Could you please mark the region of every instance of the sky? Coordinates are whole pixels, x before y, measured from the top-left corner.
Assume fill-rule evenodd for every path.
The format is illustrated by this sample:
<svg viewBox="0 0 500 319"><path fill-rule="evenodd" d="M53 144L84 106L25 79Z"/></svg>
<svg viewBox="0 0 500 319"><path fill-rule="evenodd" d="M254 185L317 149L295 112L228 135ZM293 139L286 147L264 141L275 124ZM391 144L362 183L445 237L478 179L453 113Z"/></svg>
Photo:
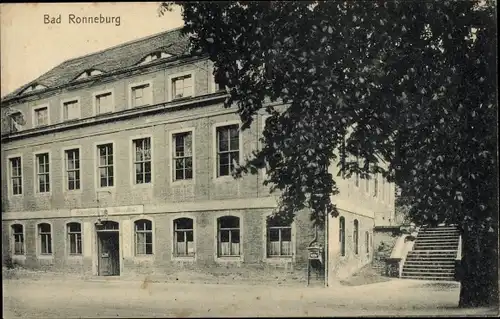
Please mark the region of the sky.
<svg viewBox="0 0 500 319"><path fill-rule="evenodd" d="M32 3L0 4L0 40L1 82L0 91L2 97L23 85L35 79L52 68L66 60L98 51L126 42L178 27L183 25L180 9L176 8L173 12L167 12L160 18L157 11L160 2L134 3L110 3ZM108 17L120 17L120 25L116 27L116 22L109 24L78 24L70 23L69 18L70 13L77 17L99 16ZM56 18L61 14L61 24L45 24L47 14L51 18Z"/></svg>

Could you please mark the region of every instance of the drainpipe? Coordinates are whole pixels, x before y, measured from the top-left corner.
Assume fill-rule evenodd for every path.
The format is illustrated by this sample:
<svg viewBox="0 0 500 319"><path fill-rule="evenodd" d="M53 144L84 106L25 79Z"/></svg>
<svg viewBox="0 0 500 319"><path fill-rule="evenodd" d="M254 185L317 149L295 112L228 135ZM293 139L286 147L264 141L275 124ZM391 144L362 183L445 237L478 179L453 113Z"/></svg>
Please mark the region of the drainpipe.
<svg viewBox="0 0 500 319"><path fill-rule="evenodd" d="M328 244L329 240L329 220L328 213L326 213L325 216L325 239L324 260L325 264L324 269L325 269L324 278L324 283L325 287L328 287L328 279L329 259L329 248Z"/></svg>

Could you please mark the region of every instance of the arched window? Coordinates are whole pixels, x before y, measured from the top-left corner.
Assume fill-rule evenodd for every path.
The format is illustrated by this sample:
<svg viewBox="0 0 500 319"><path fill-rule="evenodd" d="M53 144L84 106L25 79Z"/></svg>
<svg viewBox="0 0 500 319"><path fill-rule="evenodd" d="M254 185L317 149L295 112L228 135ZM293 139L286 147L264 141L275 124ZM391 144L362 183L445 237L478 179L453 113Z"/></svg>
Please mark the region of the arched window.
<svg viewBox="0 0 500 319"><path fill-rule="evenodd" d="M359 252L359 224L358 220L355 219L354 221L354 225L353 236L354 246L355 254L358 254Z"/></svg>
<svg viewBox="0 0 500 319"><path fill-rule="evenodd" d="M240 256L240 220L238 217L230 216L226 216L218 218L218 256Z"/></svg>
<svg viewBox="0 0 500 319"><path fill-rule="evenodd" d="M13 254L16 255L23 255L25 254L24 245L24 230L23 225L19 224L15 224L10 227L12 227L13 247Z"/></svg>
<svg viewBox="0 0 500 319"><path fill-rule="evenodd" d="M81 255L82 253L82 233L81 224L76 222L72 222L67 224L67 233L68 251L69 255Z"/></svg>
<svg viewBox="0 0 500 319"><path fill-rule="evenodd" d="M368 231L366 231L365 234L365 239L366 253L369 254L370 252L370 235Z"/></svg>
<svg viewBox="0 0 500 319"><path fill-rule="evenodd" d="M181 257L191 257L195 255L194 238L194 232L193 219L189 218L180 218L174 220L174 255Z"/></svg>
<svg viewBox="0 0 500 319"><path fill-rule="evenodd" d="M339 239L341 256L345 256L345 219L344 217L340 217L339 220Z"/></svg>
<svg viewBox="0 0 500 319"><path fill-rule="evenodd" d="M142 219L135 222L135 251L136 255L148 255L153 254L153 238L152 223L150 220Z"/></svg>
<svg viewBox="0 0 500 319"><path fill-rule="evenodd" d="M47 223L42 223L38 225L38 233L40 249L40 254L43 255L51 255L52 253L52 242L51 225Z"/></svg>
<svg viewBox="0 0 500 319"><path fill-rule="evenodd" d="M285 257L292 256L292 229L291 224L284 223L279 221L269 220L267 223L267 257Z"/></svg>

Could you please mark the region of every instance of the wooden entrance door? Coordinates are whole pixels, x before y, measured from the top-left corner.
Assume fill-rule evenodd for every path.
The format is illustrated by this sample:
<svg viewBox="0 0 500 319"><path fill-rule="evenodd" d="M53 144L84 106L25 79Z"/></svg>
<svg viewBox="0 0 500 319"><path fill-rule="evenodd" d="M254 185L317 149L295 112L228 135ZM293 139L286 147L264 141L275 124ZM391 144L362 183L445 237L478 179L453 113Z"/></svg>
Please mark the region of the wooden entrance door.
<svg viewBox="0 0 500 319"><path fill-rule="evenodd" d="M116 276L120 274L119 244L119 231L103 231L98 233L99 242L98 261L98 272L100 276Z"/></svg>

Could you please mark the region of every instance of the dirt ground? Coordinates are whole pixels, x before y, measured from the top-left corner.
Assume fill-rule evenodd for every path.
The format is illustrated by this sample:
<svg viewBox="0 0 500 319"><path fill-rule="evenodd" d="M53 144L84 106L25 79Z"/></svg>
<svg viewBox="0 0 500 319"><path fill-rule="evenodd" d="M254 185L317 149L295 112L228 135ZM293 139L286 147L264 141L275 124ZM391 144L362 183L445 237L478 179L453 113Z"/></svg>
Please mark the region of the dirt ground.
<svg viewBox="0 0 500 319"><path fill-rule="evenodd" d="M394 279L384 282L353 286L337 285L333 287L292 287L265 285L244 285L159 283L153 282L146 277L138 281L110 280L86 280L70 278L39 276L36 281L32 278L10 279L4 278L4 318L61 318L136 317L231 317L252 316L256 317L269 316L389 316L498 316L498 311L483 308L466 310L457 308L459 289L459 284L454 282L441 283L412 280Z"/></svg>

